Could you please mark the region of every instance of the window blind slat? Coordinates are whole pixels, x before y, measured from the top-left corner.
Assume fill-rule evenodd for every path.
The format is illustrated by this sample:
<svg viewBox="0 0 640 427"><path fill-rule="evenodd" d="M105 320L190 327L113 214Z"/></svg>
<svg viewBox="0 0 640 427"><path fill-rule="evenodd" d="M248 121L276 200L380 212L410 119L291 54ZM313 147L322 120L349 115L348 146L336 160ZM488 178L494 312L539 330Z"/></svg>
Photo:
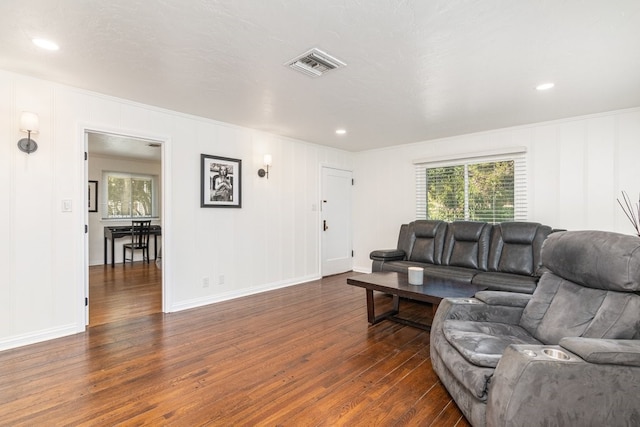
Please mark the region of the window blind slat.
<svg viewBox="0 0 640 427"><path fill-rule="evenodd" d="M506 221L524 221L528 218L526 153L522 152L503 156L471 158L449 164L415 163L416 203L416 219L475 220L495 223Z"/></svg>

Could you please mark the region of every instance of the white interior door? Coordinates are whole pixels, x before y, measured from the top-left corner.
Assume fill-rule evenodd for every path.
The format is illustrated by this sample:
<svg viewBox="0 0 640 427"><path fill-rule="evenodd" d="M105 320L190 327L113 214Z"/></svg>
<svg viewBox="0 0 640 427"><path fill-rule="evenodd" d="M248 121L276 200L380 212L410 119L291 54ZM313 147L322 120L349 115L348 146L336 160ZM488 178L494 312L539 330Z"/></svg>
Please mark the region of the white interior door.
<svg viewBox="0 0 640 427"><path fill-rule="evenodd" d="M327 276L352 270L352 214L351 210L352 172L326 167L322 167L321 231L322 235L321 241L322 249L322 276Z"/></svg>

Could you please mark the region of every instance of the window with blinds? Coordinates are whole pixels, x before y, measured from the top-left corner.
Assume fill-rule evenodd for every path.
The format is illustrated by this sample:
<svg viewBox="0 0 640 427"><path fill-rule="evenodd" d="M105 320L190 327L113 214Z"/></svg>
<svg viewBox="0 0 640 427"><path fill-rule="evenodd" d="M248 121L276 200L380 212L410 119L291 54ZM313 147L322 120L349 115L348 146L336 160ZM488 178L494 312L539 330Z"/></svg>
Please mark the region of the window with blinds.
<svg viewBox="0 0 640 427"><path fill-rule="evenodd" d="M526 173L525 152L500 156L483 156L466 159L435 162L416 162L416 219L426 219L450 221L461 220L482 221L492 223L498 223L508 221L527 221Z"/></svg>

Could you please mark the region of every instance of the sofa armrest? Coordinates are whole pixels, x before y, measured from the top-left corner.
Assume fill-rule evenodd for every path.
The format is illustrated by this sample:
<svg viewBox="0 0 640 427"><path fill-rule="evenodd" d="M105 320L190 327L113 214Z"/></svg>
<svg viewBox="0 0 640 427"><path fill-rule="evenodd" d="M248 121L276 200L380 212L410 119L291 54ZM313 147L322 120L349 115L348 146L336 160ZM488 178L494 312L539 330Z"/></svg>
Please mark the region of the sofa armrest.
<svg viewBox="0 0 640 427"><path fill-rule="evenodd" d="M513 307L519 307L524 308L533 296L530 294L518 293L514 292L492 291L480 291L475 294L475 298L489 305L499 305Z"/></svg>
<svg viewBox="0 0 640 427"><path fill-rule="evenodd" d="M586 361L591 363L600 364L619 365L640 367L640 340L624 340L604 339L582 338L567 337L560 340L560 346L576 354Z"/></svg>
<svg viewBox="0 0 640 427"><path fill-rule="evenodd" d="M505 350L495 370L489 386L486 414L486 425L505 427L520 426L570 426L631 425L640 418L640 406L637 402L639 389L637 379L640 374L640 367L596 364L587 362L576 355L565 351L568 358L564 360L555 359L545 354L544 350L563 350L558 346L512 345Z"/></svg>
<svg viewBox="0 0 640 427"><path fill-rule="evenodd" d="M405 251L400 249L385 249L383 250L375 250L370 253L370 259L379 261L383 261L404 260L406 256Z"/></svg>

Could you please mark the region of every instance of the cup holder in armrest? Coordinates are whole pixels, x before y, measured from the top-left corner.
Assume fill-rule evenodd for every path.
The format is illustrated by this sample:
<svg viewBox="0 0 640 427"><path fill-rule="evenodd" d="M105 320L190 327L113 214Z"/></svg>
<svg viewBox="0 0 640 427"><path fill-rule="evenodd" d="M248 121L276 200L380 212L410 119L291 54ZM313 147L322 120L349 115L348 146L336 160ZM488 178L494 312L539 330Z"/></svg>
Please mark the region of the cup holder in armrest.
<svg viewBox="0 0 640 427"><path fill-rule="evenodd" d="M548 357L558 360L570 360L571 358L567 353L561 350L550 348L545 348L541 351Z"/></svg>

